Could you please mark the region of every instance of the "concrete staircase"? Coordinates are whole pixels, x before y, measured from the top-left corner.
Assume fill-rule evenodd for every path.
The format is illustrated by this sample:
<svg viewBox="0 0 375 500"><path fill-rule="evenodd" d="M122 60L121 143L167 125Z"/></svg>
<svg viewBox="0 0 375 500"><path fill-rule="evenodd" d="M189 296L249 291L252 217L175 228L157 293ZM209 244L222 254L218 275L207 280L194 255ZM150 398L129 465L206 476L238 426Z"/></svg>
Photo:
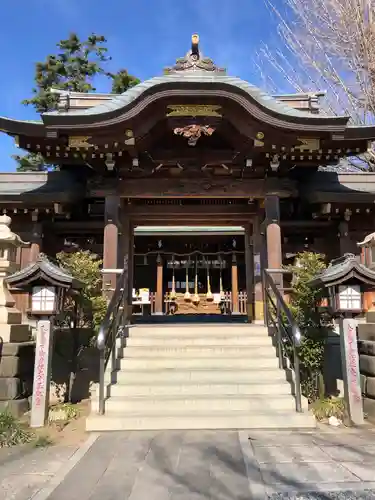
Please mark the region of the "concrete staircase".
<svg viewBox="0 0 375 500"><path fill-rule="evenodd" d="M310 428L315 426L315 420L307 410L307 400L303 401L304 413L295 413L295 398L292 394L291 374L279 369L275 349L265 327L260 325L216 324L194 325L175 324L165 325L134 326L129 329L129 337L118 342L118 370L106 373L107 392L105 416L98 415L98 387L92 395L91 411L86 424L87 431L124 430L245 429Z"/></svg>

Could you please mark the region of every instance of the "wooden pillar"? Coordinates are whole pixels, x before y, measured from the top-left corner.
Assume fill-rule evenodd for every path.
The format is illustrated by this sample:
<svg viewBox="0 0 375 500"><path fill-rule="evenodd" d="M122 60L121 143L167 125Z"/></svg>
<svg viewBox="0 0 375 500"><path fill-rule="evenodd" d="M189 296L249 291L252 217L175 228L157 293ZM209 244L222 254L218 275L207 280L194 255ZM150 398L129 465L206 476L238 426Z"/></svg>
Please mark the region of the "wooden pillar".
<svg viewBox="0 0 375 500"><path fill-rule="evenodd" d="M263 270L266 266L266 253L265 236L262 231L262 227L260 223L261 214L259 213L253 219L252 241L254 256L253 254L254 270L254 316L255 320L260 321L264 320L264 307Z"/></svg>
<svg viewBox="0 0 375 500"><path fill-rule="evenodd" d="M238 280L238 273L237 258L235 253L233 253L232 260L231 277L232 275L232 314L239 314L239 301Z"/></svg>
<svg viewBox="0 0 375 500"><path fill-rule="evenodd" d="M249 322L253 322L254 318L254 257L252 237L252 226L248 224L245 228L245 257L246 279L247 305L247 316Z"/></svg>
<svg viewBox="0 0 375 500"><path fill-rule="evenodd" d="M339 224L338 233L339 231L338 237L339 235L339 246L340 256L342 256L346 253L351 253L352 249L352 246L351 241L349 237L349 231L348 222L346 221L341 221Z"/></svg>
<svg viewBox="0 0 375 500"><path fill-rule="evenodd" d="M276 195L270 195L265 198L266 222L266 232L267 254L267 267L270 269L282 269L282 241L280 223L280 216L279 197ZM281 289L283 285L283 277L282 273L272 273L272 276L276 284Z"/></svg>
<svg viewBox="0 0 375 500"><path fill-rule="evenodd" d="M163 313L163 262L161 257L160 254L157 257L157 262L156 260L157 268L157 277L156 290L155 313L157 315L162 315Z"/></svg>
<svg viewBox="0 0 375 500"><path fill-rule="evenodd" d="M29 253L29 263L33 263L37 260L38 256L42 250L43 228L41 223L35 221L32 226L31 238L30 241L31 245Z"/></svg>
<svg viewBox="0 0 375 500"><path fill-rule="evenodd" d="M122 220L122 227L121 248L122 260L127 257L128 263L128 316L131 320L132 312L133 288L134 276L134 227L130 219L126 214L122 214L121 218ZM123 267L123 260L122 261L121 267Z"/></svg>
<svg viewBox="0 0 375 500"><path fill-rule="evenodd" d="M103 292L108 299L111 298L116 287L117 277L117 273L114 271L118 269L118 263L119 223L119 207L120 199L116 196L112 195L105 198L105 220L104 231L103 254Z"/></svg>

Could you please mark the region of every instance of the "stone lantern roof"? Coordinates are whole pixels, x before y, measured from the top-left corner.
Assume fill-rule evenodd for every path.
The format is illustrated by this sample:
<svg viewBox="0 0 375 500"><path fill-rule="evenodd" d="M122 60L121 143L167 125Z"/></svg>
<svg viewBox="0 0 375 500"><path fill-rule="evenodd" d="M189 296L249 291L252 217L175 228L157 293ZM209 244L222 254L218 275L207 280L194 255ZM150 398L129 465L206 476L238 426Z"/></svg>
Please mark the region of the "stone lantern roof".
<svg viewBox="0 0 375 500"><path fill-rule="evenodd" d="M350 280L356 280L367 285L375 286L375 272L371 270L360 262L356 255L348 253L341 257L333 260L326 269L309 282L309 285L313 287L322 287L326 288L346 283Z"/></svg>
<svg viewBox="0 0 375 500"><path fill-rule="evenodd" d="M49 260L45 254L42 253L38 256L37 260L19 271L7 277L6 282L14 288L23 288L31 285L38 281L44 281L52 285L67 289L77 290L82 288L83 284L75 278L66 270Z"/></svg>

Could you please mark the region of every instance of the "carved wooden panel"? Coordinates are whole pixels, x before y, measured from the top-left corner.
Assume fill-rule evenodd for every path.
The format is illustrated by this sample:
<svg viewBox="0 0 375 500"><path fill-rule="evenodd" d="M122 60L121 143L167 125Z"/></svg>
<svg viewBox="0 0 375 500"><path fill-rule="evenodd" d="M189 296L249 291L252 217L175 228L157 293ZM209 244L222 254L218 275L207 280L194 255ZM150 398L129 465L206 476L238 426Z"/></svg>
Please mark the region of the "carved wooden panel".
<svg viewBox="0 0 375 500"><path fill-rule="evenodd" d="M209 198L213 197L224 198L263 198L266 194L271 192L282 197L287 197L292 195L295 191L295 186L293 182L288 180L270 179L244 179L222 178L219 179L207 178L173 179L151 178L146 179L129 179L121 181L117 184L117 194L122 197L131 198L135 198L139 197L146 198L171 198L176 197ZM101 188L93 189L93 195L97 195Z"/></svg>

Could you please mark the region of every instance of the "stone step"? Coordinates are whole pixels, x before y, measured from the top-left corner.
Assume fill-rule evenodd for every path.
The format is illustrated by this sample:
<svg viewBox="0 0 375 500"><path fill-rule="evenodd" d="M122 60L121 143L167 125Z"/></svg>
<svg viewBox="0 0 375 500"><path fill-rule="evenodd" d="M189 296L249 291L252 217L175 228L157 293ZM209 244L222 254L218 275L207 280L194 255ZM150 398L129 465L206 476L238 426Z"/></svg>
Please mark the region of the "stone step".
<svg viewBox="0 0 375 500"><path fill-rule="evenodd" d="M199 368L187 369L176 368L166 369L152 369L148 366L144 369L128 369L116 372L113 375L118 384L126 383L131 384L143 383L146 384L167 384L173 381L173 383L194 383L198 384L209 383L256 383L260 381L264 383L278 383L285 382L286 378L286 374L283 370L275 369L261 369L260 367L252 365L240 370L237 366L227 368L220 366L217 368L208 369L204 366ZM110 377L107 373L106 378L108 384L110 381Z"/></svg>
<svg viewBox="0 0 375 500"><path fill-rule="evenodd" d="M128 330L129 337L137 336L136 337L144 336L149 337L160 336L165 337L176 336L180 337L184 336L191 337L200 337L222 335L228 336L227 335L264 336L268 336L268 330L262 325L219 325L215 324L214 326L209 324L201 326L202 325L174 325L135 326L130 326Z"/></svg>
<svg viewBox="0 0 375 500"><path fill-rule="evenodd" d="M106 401L105 406L107 414L114 412L133 412L146 414L150 412L164 412L167 414L171 412L203 412L208 410L212 413L226 411L246 411L250 412L265 411L295 411L295 400L293 396L289 395L274 395L270 397L267 395L223 395L179 396L144 396L132 397L128 396L122 397L116 397L112 396ZM92 410L98 411L98 399L91 399Z"/></svg>
<svg viewBox="0 0 375 500"><path fill-rule="evenodd" d="M274 349L271 345L267 346L223 346L219 345L213 346L168 346L146 347L137 347L129 346L124 349L124 353L127 358L159 358L157 359L176 357L187 358L204 358L213 357L217 358L224 357L246 357L250 362L254 362L261 358L270 358L274 359L276 354Z"/></svg>
<svg viewBox="0 0 375 500"><path fill-rule="evenodd" d="M265 335L236 335L220 335L218 332L216 335L204 336L179 336L175 334L172 336L168 335L133 336L126 339L126 347L138 347L147 346L151 347L166 346L170 347L187 346L208 346L212 345L225 346L272 346L272 338Z"/></svg>
<svg viewBox="0 0 375 500"><path fill-rule="evenodd" d="M279 382L271 383L258 382L252 383L191 383L178 383L173 379L170 383L158 384L150 382L148 383L117 383L111 386L110 391L111 397L142 396L195 396L224 395L231 396L240 395L245 396L256 395L271 396L286 395L291 396L291 386L285 379Z"/></svg>
<svg viewBox="0 0 375 500"><path fill-rule="evenodd" d="M169 357L125 357L118 361L121 370L132 370L139 369L143 370L152 369L186 369L193 368L224 369L229 368L246 369L251 368L258 369L265 368L278 369L278 361L276 357L260 357L252 359L238 355L239 356L225 357L220 356L214 357L197 357L191 356Z"/></svg>
<svg viewBox="0 0 375 500"><path fill-rule="evenodd" d="M86 430L98 432L105 431L138 430L207 430L214 429L218 430L231 429L311 429L316 427L315 419L310 413L280 412L273 410L269 412L264 411L253 413L246 411L211 412L207 407L206 412L179 412L166 414L157 412L145 415L141 413L128 413L118 414L108 413L102 416L93 413L86 419Z"/></svg>

